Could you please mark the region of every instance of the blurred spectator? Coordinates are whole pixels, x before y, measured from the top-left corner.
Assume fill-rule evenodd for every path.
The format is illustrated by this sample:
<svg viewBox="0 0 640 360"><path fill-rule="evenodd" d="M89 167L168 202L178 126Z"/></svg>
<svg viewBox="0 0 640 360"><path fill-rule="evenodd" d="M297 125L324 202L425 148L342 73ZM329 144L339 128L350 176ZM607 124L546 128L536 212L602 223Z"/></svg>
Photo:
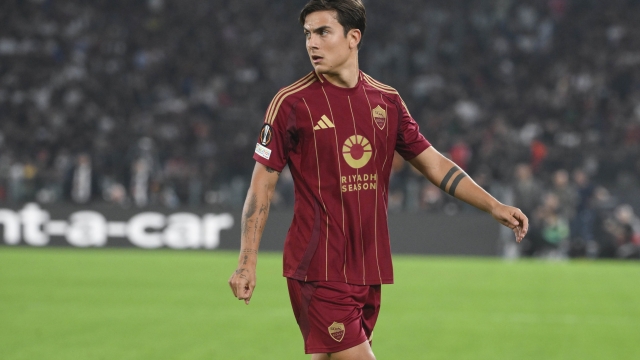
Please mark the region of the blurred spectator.
<svg viewBox="0 0 640 360"><path fill-rule="evenodd" d="M576 216L573 223L572 230L573 237L575 242L581 244L587 244L590 242L594 241L594 227L596 219L593 207L593 198L595 187L590 181L585 171L581 169L576 169L573 174L573 176L578 196L578 200L576 210Z"/></svg>
<svg viewBox="0 0 640 360"><path fill-rule="evenodd" d="M66 193L72 201L78 204L85 204L100 195L98 182L99 177L93 169L90 155L82 153L77 156L75 164L70 170L67 179Z"/></svg>
<svg viewBox="0 0 640 360"><path fill-rule="evenodd" d="M533 242L532 247L530 251L535 254L552 258L565 258L568 254L570 232L568 219L564 217L561 211L560 200L556 194L550 192L545 195L542 203L533 214L531 221L535 230L532 232Z"/></svg>
<svg viewBox="0 0 640 360"><path fill-rule="evenodd" d="M540 201L543 193L541 184L533 176L532 171L530 166L526 164L520 164L516 166L514 190L514 205L522 210L526 214L532 214L536 208Z"/></svg>
<svg viewBox="0 0 640 360"><path fill-rule="evenodd" d="M607 235L607 239L612 246L616 248L616 256L620 258L640 258L640 219L634 214L633 209L628 205L624 204L617 207L611 217L606 220L604 225Z"/></svg>
<svg viewBox="0 0 640 360"><path fill-rule="evenodd" d="M569 222L573 221L575 215L578 195L574 187L569 181L569 174L566 170L562 169L556 171L553 175L553 181L551 191L558 199L560 215Z"/></svg>
<svg viewBox="0 0 640 360"><path fill-rule="evenodd" d="M206 2L192 0L112 1L6 1L0 2L0 202L106 201L124 206L218 205L239 208L254 162L251 157L264 112L276 91L311 71L296 20L303 1L214 0ZM607 253L600 245L604 219L610 217L611 205L598 199L596 188L608 189L612 194L626 194L625 203L640 205L640 54L640 32L636 31L640 10L640 0L580 1L557 0L545 1L521 0L487 2L482 0L431 2L405 0L400 7L397 2L367 1L369 25L362 50L361 70L399 90L426 137L470 174L482 174L483 186L533 216L547 190L559 198L559 217L570 222L572 242L592 256ZM469 209L419 178L401 160L395 160L389 192L389 211L440 211L451 214ZM281 207L291 203L292 189L283 175L276 196Z"/></svg>
<svg viewBox="0 0 640 360"><path fill-rule="evenodd" d="M420 196L420 206L423 211L432 212L442 212L446 202L445 198L446 194L440 188L429 182L426 182L422 188Z"/></svg>

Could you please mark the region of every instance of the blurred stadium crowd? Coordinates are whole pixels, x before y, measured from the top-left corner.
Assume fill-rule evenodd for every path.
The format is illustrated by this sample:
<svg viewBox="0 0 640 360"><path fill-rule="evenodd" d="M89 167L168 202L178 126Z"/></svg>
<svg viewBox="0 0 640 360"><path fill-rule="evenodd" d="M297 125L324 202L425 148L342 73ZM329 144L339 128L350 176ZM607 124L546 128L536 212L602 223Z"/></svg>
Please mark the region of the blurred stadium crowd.
<svg viewBox="0 0 640 360"><path fill-rule="evenodd" d="M0 203L108 202L137 207L197 205L242 206L253 164L252 153L266 107L277 90L311 71L296 16L304 0L137 0L65 0L5 0L0 3ZM361 69L400 91L426 137L500 200L520 207L533 221L527 245L517 248L505 247L506 254L577 255L635 257L640 246L640 221L632 209L640 209L640 8L640 0L436 0L365 1L369 20L361 56ZM391 211L459 213L472 211L424 180L399 159L394 164L389 206ZM291 177L284 172L274 206L289 207L293 200Z"/></svg>

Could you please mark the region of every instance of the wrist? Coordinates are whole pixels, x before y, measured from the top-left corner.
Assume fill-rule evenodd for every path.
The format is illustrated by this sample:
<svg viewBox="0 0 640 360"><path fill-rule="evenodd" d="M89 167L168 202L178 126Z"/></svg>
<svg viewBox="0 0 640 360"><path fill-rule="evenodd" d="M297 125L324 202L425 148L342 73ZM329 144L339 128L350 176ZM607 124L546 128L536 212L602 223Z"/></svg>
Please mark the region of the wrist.
<svg viewBox="0 0 640 360"><path fill-rule="evenodd" d="M253 257L255 258L247 257L248 258L242 257L240 257L238 261L238 266L241 267L245 267L250 266L255 267L257 263L257 258Z"/></svg>
<svg viewBox="0 0 640 360"><path fill-rule="evenodd" d="M238 266L241 267L247 267L245 266L255 267L257 263L257 250L251 249L243 249L240 254L238 261Z"/></svg>
<svg viewBox="0 0 640 360"><path fill-rule="evenodd" d="M491 214L494 214L498 208L499 208L504 205L503 204L495 199L491 199L493 200L489 202L488 209L487 211Z"/></svg>

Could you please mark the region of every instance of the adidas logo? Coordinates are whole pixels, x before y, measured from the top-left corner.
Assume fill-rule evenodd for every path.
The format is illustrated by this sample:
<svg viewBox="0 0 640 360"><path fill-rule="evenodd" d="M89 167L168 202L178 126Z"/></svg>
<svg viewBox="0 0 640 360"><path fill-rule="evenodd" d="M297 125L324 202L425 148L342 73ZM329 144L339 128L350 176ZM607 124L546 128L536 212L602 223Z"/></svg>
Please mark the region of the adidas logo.
<svg viewBox="0 0 640 360"><path fill-rule="evenodd" d="M329 118L325 115L323 115L316 126L315 125L314 130L326 129L331 128L335 128L335 126Z"/></svg>

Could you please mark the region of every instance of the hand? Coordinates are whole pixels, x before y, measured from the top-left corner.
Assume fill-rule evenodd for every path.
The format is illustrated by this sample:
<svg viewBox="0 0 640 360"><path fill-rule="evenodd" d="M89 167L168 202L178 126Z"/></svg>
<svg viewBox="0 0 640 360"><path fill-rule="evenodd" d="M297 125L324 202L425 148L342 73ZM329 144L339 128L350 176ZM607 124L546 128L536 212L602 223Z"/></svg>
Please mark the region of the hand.
<svg viewBox="0 0 640 360"><path fill-rule="evenodd" d="M515 234L517 243L520 243L527 233L528 231L528 218L524 215L520 209L502 204L500 204L491 211L491 214L497 221L513 230Z"/></svg>
<svg viewBox="0 0 640 360"><path fill-rule="evenodd" d="M233 273L228 282L235 297L239 300L244 300L246 305L249 305L253 292L253 291L256 286L256 280L255 267L253 266L242 265Z"/></svg>

